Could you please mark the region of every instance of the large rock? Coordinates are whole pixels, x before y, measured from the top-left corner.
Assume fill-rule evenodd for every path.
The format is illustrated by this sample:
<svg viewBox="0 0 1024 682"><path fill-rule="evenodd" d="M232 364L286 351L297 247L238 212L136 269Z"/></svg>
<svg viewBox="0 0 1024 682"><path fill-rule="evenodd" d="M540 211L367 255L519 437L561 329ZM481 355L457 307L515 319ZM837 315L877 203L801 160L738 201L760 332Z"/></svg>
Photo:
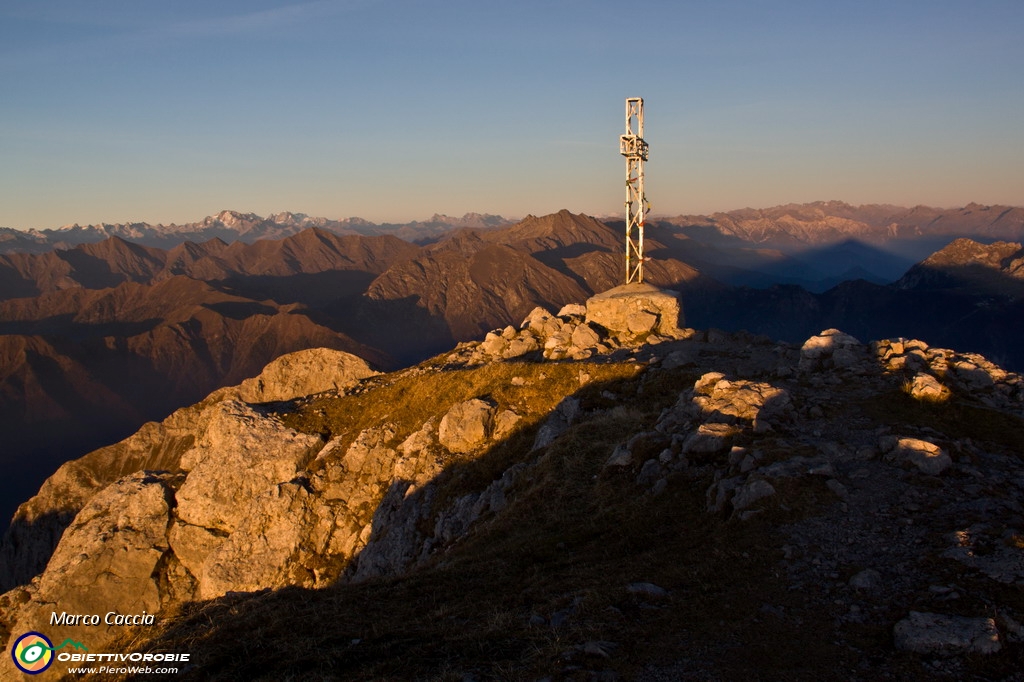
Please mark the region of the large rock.
<svg viewBox="0 0 1024 682"><path fill-rule="evenodd" d="M905 387L906 392L914 399L925 402L943 402L949 399L951 395L951 391L933 376L925 373L918 373L914 377Z"/></svg>
<svg viewBox="0 0 1024 682"><path fill-rule="evenodd" d="M65 463L41 485L38 493L19 507L0 548L0 591L25 583L42 571L67 527L93 496L118 479L145 470L178 471L180 456L194 444L194 431L205 422L200 407L194 406L177 410L160 423L147 422L133 435L116 444L98 449L80 458Z"/></svg>
<svg viewBox="0 0 1024 682"><path fill-rule="evenodd" d="M758 420L770 419L793 411L791 399L786 390L766 383L746 380L727 380L719 373L707 373L696 382L692 401L702 421L733 423L739 421L754 422Z"/></svg>
<svg viewBox="0 0 1024 682"><path fill-rule="evenodd" d="M939 475L952 465L952 460L948 453L937 445L925 440L909 437L903 437L894 440L890 437L883 447L889 450L888 459L900 463L906 462L915 466L922 472L929 475Z"/></svg>
<svg viewBox="0 0 1024 682"><path fill-rule="evenodd" d="M201 404L177 410L163 421L144 424L137 433L118 443L94 451L81 458L65 463L43 483L38 493L18 509L0 550L0 591L26 582L43 570L64 530L74 517L97 492L121 477L143 470L180 471L180 457L194 445L196 431L202 431L216 409L208 406L219 401L234 400L255 403L287 400L320 392L351 387L363 379L378 374L362 359L345 352L324 348L314 348L284 355L269 363L258 376L244 381L240 385L218 389Z"/></svg>
<svg viewBox="0 0 1024 682"><path fill-rule="evenodd" d="M322 578L329 577L323 572L327 567L326 559L335 527L334 517L329 507L315 496L301 483L290 482L271 487L248 505L244 521L230 537L206 557L201 569L199 597L205 599L215 598L231 591L249 591L293 585L316 588Z"/></svg>
<svg viewBox="0 0 1024 682"><path fill-rule="evenodd" d="M287 400L332 390L341 390L353 386L363 379L378 374L362 359L346 352L325 348L313 348L283 355L266 365L258 376L245 380L238 386L220 389L211 395L211 399L222 400L232 398L250 403L258 403Z"/></svg>
<svg viewBox="0 0 1024 682"><path fill-rule="evenodd" d="M179 518L187 523L224 532L233 532L245 516L248 501L272 486L289 480L317 454L323 444L319 437L300 433L283 425L278 419L269 417L242 403L226 401L213 407L210 422L195 446L181 456L181 468L188 472L187 479L177 494Z"/></svg>
<svg viewBox="0 0 1024 682"><path fill-rule="evenodd" d="M733 438L740 431L736 426L720 423L700 424L697 430L688 435L682 445L682 453L690 455L712 455L728 451L732 444Z"/></svg>
<svg viewBox="0 0 1024 682"><path fill-rule="evenodd" d="M856 338L837 329L828 329L808 339L801 348L800 354L799 369L806 371L833 368L845 368L853 366L867 359L867 348Z"/></svg>
<svg viewBox="0 0 1024 682"><path fill-rule="evenodd" d="M760 479L750 480L740 488L733 498L732 503L735 511L741 511L748 508L761 499L775 495L777 490L767 481Z"/></svg>
<svg viewBox="0 0 1024 682"><path fill-rule="evenodd" d="M79 513L64 534L40 579L25 592L31 597L13 614L5 614L4 620L12 624L11 632L42 631L56 643L70 637L95 649L121 632L122 628L105 624L94 626L67 626L50 624L51 613L86 614L105 614L114 611L124 614L156 613L161 607L160 568L168 547L166 536L172 497L168 474L153 474L141 472L115 482L93 497Z"/></svg>
<svg viewBox="0 0 1024 682"><path fill-rule="evenodd" d="M496 407L489 402L476 398L453 405L441 420L438 435L440 443L454 453L470 453L488 441L493 431Z"/></svg>
<svg viewBox="0 0 1024 682"><path fill-rule="evenodd" d="M672 336L676 334L683 323L683 317L680 296L677 292L662 290L648 284L632 283L611 289L588 299L586 305L586 322L599 326L621 341L631 341L649 334Z"/></svg>
<svg viewBox="0 0 1024 682"><path fill-rule="evenodd" d="M964 654L989 654L998 652L1002 647L994 619L982 617L975 618L911 611L908 617L898 622L894 628L894 643L897 649L928 655L950 656Z"/></svg>

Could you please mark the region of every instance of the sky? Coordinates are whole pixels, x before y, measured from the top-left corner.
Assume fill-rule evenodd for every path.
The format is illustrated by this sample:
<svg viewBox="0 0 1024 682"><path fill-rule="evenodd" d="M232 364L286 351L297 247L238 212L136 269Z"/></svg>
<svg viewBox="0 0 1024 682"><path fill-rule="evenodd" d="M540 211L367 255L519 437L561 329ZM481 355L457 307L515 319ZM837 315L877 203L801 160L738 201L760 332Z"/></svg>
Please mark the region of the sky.
<svg viewBox="0 0 1024 682"><path fill-rule="evenodd" d="M568 210L602 216L623 212L625 163L617 150L628 96L645 99L646 189L654 214L675 215L823 200L951 207L972 203L1024 205L1024 3L1019 0L721 0L709 1L501 0L0 0L0 227L47 229L71 223L192 222L225 209L268 215L285 210L338 219L354 216L377 222L400 222L476 212L518 217Z"/></svg>

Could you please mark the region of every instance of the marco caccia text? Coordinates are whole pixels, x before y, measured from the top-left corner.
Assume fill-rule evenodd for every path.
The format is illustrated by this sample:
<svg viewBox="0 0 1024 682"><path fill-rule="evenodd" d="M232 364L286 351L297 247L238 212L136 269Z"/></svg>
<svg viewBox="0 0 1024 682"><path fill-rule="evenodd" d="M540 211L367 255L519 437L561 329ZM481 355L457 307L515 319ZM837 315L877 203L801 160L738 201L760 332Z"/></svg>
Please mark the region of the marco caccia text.
<svg viewBox="0 0 1024 682"><path fill-rule="evenodd" d="M58 614L52 611L50 621L50 626L97 626L101 625L114 626L152 626L155 622L155 616L144 611L140 614L122 614L112 611L102 616L98 614L69 614L65 612Z"/></svg>

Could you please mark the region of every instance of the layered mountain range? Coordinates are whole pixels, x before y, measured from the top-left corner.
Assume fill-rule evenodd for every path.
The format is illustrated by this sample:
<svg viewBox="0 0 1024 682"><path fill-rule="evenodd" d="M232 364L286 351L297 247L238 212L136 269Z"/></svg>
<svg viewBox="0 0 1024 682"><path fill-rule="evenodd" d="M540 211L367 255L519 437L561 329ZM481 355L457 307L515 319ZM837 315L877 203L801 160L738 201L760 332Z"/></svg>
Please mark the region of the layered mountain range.
<svg viewBox="0 0 1024 682"><path fill-rule="evenodd" d="M706 216L677 216L660 222L674 226L698 248L691 253L689 262L700 270L730 284L764 287L774 284L795 284L819 293L847 280L864 279L881 285L899 278L909 267L959 237L968 237L983 243L1001 240L1024 241L1024 208L973 204L952 210L921 206L909 208L886 205L852 206L842 202L830 201L807 204L791 204L765 209L745 209Z"/></svg>
<svg viewBox="0 0 1024 682"><path fill-rule="evenodd" d="M217 239L249 243L266 239L281 239L311 228L319 228L333 233L369 236L391 235L416 243L430 242L451 229L466 228L484 229L512 223L497 215L469 213L459 218L436 214L427 220L400 224L378 224L355 217L339 220L308 216L300 213L283 212L264 217L255 214L226 210L193 223L175 224L124 223L88 225L73 224L55 228L23 231L0 227L0 253L41 253L54 249L67 249L77 245L93 243L116 237L148 246L171 248L186 241L201 242Z"/></svg>
<svg viewBox="0 0 1024 682"><path fill-rule="evenodd" d="M129 434L144 421L161 418L218 388L256 374L268 362L287 352L319 346L351 352L384 369L400 367L518 320L536 305L554 309L610 288L621 280L622 226L565 211L509 224L497 217L468 215L456 222L438 215L428 223L439 230L419 245L393 235L337 234L338 224L287 213L263 218L227 212L185 228L159 231L170 248L146 247L129 234L42 253L0 254L0 422L8 435L2 462L12 474L3 481L4 518L62 462ZM823 328L840 327L867 339L913 334L959 350L985 352L1007 367L1022 367L1019 244L958 241L919 264L893 285L854 280L820 293L777 281L773 266L793 281L809 274L801 257L782 251L799 242L821 256L816 273L839 273L852 261L861 269L885 270L903 258L882 250L908 236L927 240L953 235L958 221L985 236L1021 234L1021 209L971 206L946 212L923 208L900 211L891 207L857 207L831 202L656 222L647 229L646 281L683 292L688 317L696 326L751 331L794 343ZM230 244L218 235L201 242L179 241L187 235L209 235L208 229L237 236ZM68 228L64 233L82 236L118 232L107 225L101 230ZM301 230L282 238L244 241L277 229ZM757 280L775 283L767 289L733 285ZM827 242L854 235L874 242ZM348 226L372 234L376 226Z"/></svg>

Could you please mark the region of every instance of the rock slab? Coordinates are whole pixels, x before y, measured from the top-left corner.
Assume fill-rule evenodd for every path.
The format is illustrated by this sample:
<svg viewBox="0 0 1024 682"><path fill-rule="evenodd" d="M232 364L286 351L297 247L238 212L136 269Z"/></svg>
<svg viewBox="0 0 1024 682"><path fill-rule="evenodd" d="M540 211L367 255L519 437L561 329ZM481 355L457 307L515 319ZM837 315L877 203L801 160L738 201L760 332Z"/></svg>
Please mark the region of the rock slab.
<svg viewBox="0 0 1024 682"><path fill-rule="evenodd" d="M677 292L662 290L649 284L633 283L617 287L591 297L586 304L586 322L597 325L621 340L628 340L654 333L666 336L675 335L683 323L683 317L680 296Z"/></svg>
<svg viewBox="0 0 1024 682"><path fill-rule="evenodd" d="M894 642L897 649L923 654L946 656L965 654L990 654L998 652L1002 647L995 621L991 618L976 618L911 611L908 617L898 622L894 628Z"/></svg>

